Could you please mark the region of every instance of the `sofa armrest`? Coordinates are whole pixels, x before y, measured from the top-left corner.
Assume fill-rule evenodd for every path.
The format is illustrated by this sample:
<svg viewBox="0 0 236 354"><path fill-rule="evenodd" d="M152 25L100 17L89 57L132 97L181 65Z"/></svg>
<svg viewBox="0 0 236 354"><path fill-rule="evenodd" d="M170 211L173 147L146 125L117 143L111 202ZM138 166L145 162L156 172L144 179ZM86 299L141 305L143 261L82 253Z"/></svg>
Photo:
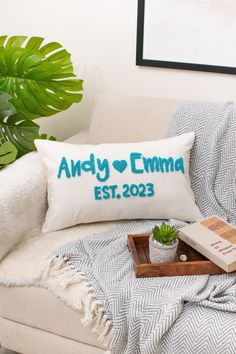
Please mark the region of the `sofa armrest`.
<svg viewBox="0 0 236 354"><path fill-rule="evenodd" d="M16 245L22 240L30 236L37 235L41 230L47 208L47 185L46 170L37 152L33 152L26 155L0 171L0 260ZM77 144L83 144L87 142L88 131L85 130L66 140L66 142Z"/></svg>
<svg viewBox="0 0 236 354"><path fill-rule="evenodd" d="M45 216L46 208L46 171L37 153L33 152L26 155L3 169L0 173L0 260L22 239L37 232L41 229L42 223Z"/></svg>

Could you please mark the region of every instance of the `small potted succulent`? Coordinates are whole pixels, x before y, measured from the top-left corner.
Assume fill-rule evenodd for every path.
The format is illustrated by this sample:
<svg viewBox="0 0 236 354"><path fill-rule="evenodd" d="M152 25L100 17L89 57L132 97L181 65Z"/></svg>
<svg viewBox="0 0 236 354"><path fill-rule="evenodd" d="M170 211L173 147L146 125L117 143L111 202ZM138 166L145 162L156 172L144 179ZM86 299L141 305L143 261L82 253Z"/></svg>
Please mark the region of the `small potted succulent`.
<svg viewBox="0 0 236 354"><path fill-rule="evenodd" d="M170 262L174 261L176 254L178 246L178 231L172 226L168 225L163 222L160 227L156 226L153 229L149 239L149 252L150 262L153 263Z"/></svg>

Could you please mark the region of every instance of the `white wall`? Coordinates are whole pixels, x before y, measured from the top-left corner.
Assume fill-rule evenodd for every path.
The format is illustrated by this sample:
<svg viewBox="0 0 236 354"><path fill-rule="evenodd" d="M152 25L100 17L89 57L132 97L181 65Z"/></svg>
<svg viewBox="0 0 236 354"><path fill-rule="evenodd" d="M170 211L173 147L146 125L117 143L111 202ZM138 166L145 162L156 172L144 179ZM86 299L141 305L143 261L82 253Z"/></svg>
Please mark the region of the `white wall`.
<svg viewBox="0 0 236 354"><path fill-rule="evenodd" d="M232 75L186 71L180 70L139 67L135 66L136 38L136 22L137 0L42 0L38 1L28 0L8 0L2 5L1 14L1 33L10 35L21 34L44 36L48 41L55 40L63 43L66 49L72 53L72 58L78 75L85 80L84 85L84 98L82 103L73 106L67 111L49 118L40 119L40 124L44 131L55 135L60 139L65 138L88 126L92 105L93 97L98 94L107 92L151 96L157 96L165 98L189 99L224 100L236 99L236 77Z"/></svg>

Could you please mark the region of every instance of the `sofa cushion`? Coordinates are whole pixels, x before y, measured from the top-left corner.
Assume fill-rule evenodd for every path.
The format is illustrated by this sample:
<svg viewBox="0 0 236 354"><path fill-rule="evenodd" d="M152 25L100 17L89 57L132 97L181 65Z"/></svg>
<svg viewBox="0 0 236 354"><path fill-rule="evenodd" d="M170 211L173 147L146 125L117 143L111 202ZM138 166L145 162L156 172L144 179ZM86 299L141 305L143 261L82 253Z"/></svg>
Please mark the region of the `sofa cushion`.
<svg viewBox="0 0 236 354"><path fill-rule="evenodd" d="M2 352L0 348L1 354L15 354L19 353L30 354L100 354L104 354L104 349L93 346L80 342L42 330L22 324L18 322L14 322L0 317L0 339L2 347L8 348L15 351L14 353L7 350Z"/></svg>
<svg viewBox="0 0 236 354"><path fill-rule="evenodd" d="M35 281L35 277L41 270L46 258L64 244L78 240L83 237L87 237L92 234L107 231L120 224L120 222L113 222L111 223L97 223L86 225L82 225L59 231L33 237L21 242L15 250L10 252L0 263L0 305L0 317L13 321L54 333L58 335L101 347L101 344L96 341L97 336L92 334L90 326L85 329L81 324L82 315L78 312L78 292L83 292L87 285L86 281L76 283L65 289L60 287L56 281L50 284L44 284L50 291L46 289L37 287L39 284ZM0 343L2 333L0 327ZM51 290L55 296L51 295Z"/></svg>
<svg viewBox="0 0 236 354"><path fill-rule="evenodd" d="M172 115L181 101L156 98L119 95L102 95L96 97L92 115L89 133L88 142L92 144L102 143L133 142L160 139L164 137Z"/></svg>
<svg viewBox="0 0 236 354"><path fill-rule="evenodd" d="M82 315L64 304L63 302L59 300L46 289L34 287L0 287L0 316L7 319L46 331L87 344L103 348L103 346L98 342L96 334L92 333L92 327L84 327L81 323Z"/></svg>

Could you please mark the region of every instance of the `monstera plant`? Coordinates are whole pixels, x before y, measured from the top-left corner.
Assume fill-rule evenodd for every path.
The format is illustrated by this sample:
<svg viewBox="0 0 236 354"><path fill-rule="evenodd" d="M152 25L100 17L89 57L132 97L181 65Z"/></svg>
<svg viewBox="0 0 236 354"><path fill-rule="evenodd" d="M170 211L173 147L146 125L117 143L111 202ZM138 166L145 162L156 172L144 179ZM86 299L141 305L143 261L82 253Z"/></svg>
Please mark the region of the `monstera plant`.
<svg viewBox="0 0 236 354"><path fill-rule="evenodd" d="M82 98L82 80L76 78L71 60L71 56L58 42L51 42L44 45L44 38L39 37L15 36L10 37L4 36L0 36L0 168L12 162L26 153L35 150L34 139L39 138L47 138L47 135L39 133L39 125L34 121L40 117L48 117L65 110L69 108L73 103L80 102Z"/></svg>

